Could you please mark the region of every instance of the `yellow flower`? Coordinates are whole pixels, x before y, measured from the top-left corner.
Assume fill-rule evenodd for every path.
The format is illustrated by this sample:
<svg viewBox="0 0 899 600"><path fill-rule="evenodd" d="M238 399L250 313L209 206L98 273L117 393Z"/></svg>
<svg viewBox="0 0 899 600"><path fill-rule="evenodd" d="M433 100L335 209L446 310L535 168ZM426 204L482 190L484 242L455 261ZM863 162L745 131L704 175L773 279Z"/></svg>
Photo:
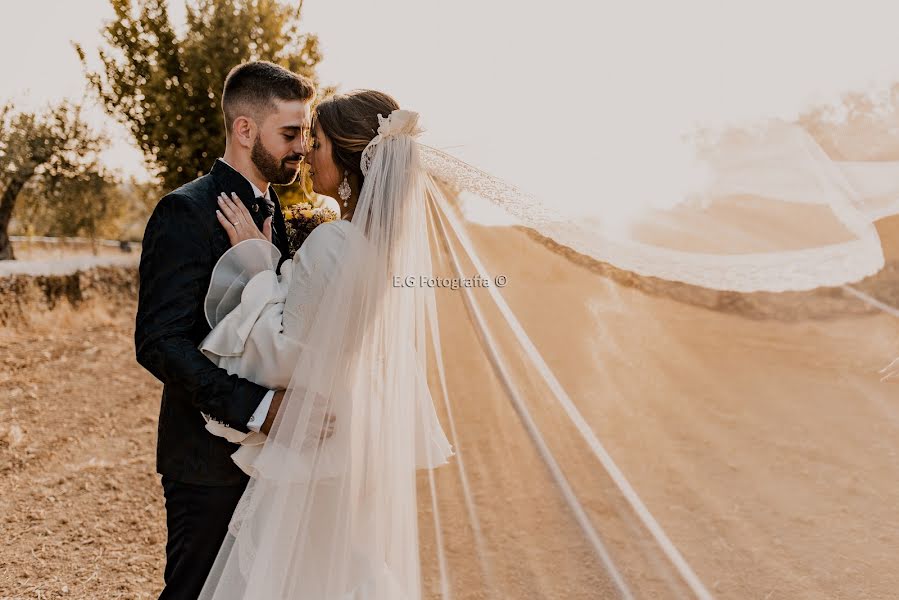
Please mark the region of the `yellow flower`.
<svg viewBox="0 0 899 600"><path fill-rule="evenodd" d="M299 211L302 216L308 219L313 217L314 211L310 209L304 209L306 210L301 210Z"/></svg>

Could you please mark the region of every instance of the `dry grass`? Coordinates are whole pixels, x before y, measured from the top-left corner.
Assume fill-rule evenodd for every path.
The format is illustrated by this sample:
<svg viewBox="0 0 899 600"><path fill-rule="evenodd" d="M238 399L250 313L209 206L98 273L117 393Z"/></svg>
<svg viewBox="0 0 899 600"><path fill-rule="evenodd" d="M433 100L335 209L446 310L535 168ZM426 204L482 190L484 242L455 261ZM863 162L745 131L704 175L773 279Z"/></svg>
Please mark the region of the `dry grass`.
<svg viewBox="0 0 899 600"><path fill-rule="evenodd" d="M0 548L0 598L155 598L161 586L164 558L165 526L162 496L153 462L160 384L136 363L133 352L133 305L116 311L83 306L77 311L65 305L45 315L31 315L27 326L0 329L0 508L4 541Z"/></svg>

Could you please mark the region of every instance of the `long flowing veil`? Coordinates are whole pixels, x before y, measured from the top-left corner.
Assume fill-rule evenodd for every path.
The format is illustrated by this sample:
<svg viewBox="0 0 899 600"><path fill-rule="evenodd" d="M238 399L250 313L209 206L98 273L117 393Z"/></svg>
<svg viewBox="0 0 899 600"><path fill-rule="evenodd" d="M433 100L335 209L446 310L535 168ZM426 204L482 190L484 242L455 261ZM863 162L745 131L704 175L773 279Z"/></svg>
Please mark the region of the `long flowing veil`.
<svg viewBox="0 0 899 600"><path fill-rule="evenodd" d="M899 211L899 162L835 160L805 126L774 121L750 130L724 132L697 145L702 184L675 201L662 203L615 229L595 217L560 217L552 206L440 150L420 145L408 134L380 141L352 222L356 231L319 307L310 307L316 318L271 436L258 459L203 598L411 599L416 598L762 598L889 597L899 581L892 566L899 544L892 507L899 501L896 397L877 373L899 350L899 281L889 257L899 255L899 227L880 220ZM320 444L317 436L329 414L336 416L335 436ZM438 421L446 431L454 453L451 458ZM498 209L503 224L489 222Z"/></svg>
<svg viewBox="0 0 899 600"><path fill-rule="evenodd" d="M673 202L669 197L617 229L594 217L573 219L440 151L425 152L428 168L457 192L452 203L437 198L438 274L460 277L474 273L505 284L439 294L441 322L465 323L472 332L442 336L446 374L436 365L431 377L452 382L446 411L458 455L450 471L436 472L438 497L440 527L422 527L426 581L448 580L441 598L774 598L889 597L899 581L888 563L899 547L889 510L898 496L895 394L877 372L899 351L899 282L895 275L896 224L881 219L899 211L899 161L847 160L829 155L808 126L776 121L717 133L695 144L700 184ZM498 225L483 217L490 205L500 205L510 218ZM452 552L461 545L476 550L463 556Z"/></svg>

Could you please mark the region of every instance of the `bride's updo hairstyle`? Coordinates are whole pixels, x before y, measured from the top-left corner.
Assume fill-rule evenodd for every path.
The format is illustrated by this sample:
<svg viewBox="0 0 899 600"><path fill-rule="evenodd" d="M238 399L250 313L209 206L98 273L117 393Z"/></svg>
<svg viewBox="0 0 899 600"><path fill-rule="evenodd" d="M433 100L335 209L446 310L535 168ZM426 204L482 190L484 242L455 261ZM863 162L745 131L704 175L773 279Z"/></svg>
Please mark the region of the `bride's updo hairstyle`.
<svg viewBox="0 0 899 600"><path fill-rule="evenodd" d="M354 175L360 186L365 182L360 163L363 150L376 135L379 127L378 115L389 116L391 112L400 108L397 102L389 95L379 91L362 89L325 98L316 108L315 119L319 122L324 133L331 140L333 160L338 167Z"/></svg>

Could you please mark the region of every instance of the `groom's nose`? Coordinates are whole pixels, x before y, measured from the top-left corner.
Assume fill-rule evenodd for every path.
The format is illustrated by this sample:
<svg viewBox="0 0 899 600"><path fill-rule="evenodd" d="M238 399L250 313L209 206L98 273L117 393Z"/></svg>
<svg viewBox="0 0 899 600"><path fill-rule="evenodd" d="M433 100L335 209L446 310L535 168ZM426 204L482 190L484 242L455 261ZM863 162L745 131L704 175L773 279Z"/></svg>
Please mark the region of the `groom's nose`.
<svg viewBox="0 0 899 600"><path fill-rule="evenodd" d="M307 153L307 147L306 136L299 135L292 149L298 154L300 155L301 159L304 158Z"/></svg>

